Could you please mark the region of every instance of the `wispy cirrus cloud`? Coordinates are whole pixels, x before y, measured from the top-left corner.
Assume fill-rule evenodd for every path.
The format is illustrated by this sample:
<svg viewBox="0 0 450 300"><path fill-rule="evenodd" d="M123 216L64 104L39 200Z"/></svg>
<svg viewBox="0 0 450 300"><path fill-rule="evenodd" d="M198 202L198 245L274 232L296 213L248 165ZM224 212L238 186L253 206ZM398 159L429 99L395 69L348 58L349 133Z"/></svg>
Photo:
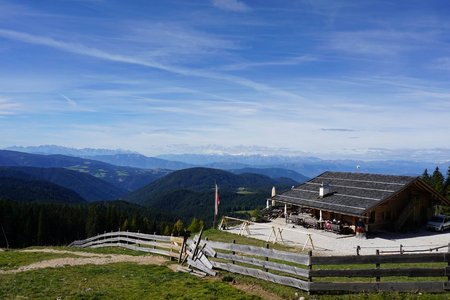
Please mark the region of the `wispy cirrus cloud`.
<svg viewBox="0 0 450 300"><path fill-rule="evenodd" d="M251 10L249 6L244 3L244 2L236 0L212 0L213 5L218 8L223 10L235 12L247 12Z"/></svg>
<svg viewBox="0 0 450 300"><path fill-rule="evenodd" d="M385 55L396 55L406 51L409 51L424 47L428 42L436 40L435 33L433 32L418 32L395 30L371 29L366 30L348 31L334 32L330 40L331 47L337 50L357 54L382 56Z"/></svg>
<svg viewBox="0 0 450 300"><path fill-rule="evenodd" d="M77 107L77 103L73 100L66 96L62 94L61 95L67 102L71 107L75 108Z"/></svg>
<svg viewBox="0 0 450 300"><path fill-rule="evenodd" d="M354 132L357 130L346 128L321 128L321 131L336 132Z"/></svg>
<svg viewBox="0 0 450 300"><path fill-rule="evenodd" d="M242 70L252 68L266 67L277 66L292 66L314 61L316 61L319 59L317 57L310 55L302 55L304 56L299 56L291 58L286 59L269 61L259 62L245 62L227 65L220 67L220 70L229 71Z"/></svg>
<svg viewBox="0 0 450 300"><path fill-rule="evenodd" d="M147 67L164 71L171 73L192 77L192 76L225 81L249 88L259 92L263 92L298 100L303 102L305 99L299 95L294 93L277 88L245 78L221 73L208 71L200 69L180 67L166 64L159 63L151 59L142 59L129 55L113 54L100 49L86 46L80 43L75 43L67 42L48 37L11 30L5 29L0 29L0 37L16 40L28 43L46 46L81 55L93 57L105 60Z"/></svg>

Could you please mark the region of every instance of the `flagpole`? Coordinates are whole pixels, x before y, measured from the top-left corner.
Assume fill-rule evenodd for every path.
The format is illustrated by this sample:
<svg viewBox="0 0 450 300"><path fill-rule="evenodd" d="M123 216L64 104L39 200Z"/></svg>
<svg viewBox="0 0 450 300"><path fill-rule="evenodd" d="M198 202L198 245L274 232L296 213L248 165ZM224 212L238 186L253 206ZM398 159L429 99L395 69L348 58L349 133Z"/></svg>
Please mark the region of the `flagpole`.
<svg viewBox="0 0 450 300"><path fill-rule="evenodd" d="M216 200L217 196L217 184L215 180L215 188L214 205L214 214L213 227L215 230L217 219L217 202L216 204L217 198Z"/></svg>
<svg viewBox="0 0 450 300"><path fill-rule="evenodd" d="M215 184L215 189L214 206L214 213L213 228L217 227L216 226L218 213L219 202L220 203L218 191L218 187L216 181Z"/></svg>

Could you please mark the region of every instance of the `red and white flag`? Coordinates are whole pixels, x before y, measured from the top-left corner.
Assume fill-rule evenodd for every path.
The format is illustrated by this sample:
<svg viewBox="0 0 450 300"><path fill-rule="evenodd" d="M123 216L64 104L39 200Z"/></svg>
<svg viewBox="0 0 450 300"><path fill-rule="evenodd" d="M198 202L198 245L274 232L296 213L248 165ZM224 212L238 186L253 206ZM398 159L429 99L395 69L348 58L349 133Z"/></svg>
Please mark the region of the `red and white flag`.
<svg viewBox="0 0 450 300"><path fill-rule="evenodd" d="M219 194L218 191L218 187L216 183L215 185L215 216L219 215L218 214L218 210L220 202Z"/></svg>

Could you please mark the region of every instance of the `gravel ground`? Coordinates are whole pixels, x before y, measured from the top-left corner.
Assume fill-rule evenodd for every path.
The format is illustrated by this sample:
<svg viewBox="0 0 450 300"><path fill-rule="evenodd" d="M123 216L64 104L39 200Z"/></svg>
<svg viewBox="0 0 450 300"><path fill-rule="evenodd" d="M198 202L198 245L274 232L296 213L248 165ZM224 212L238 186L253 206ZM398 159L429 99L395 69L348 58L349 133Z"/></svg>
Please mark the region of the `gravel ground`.
<svg viewBox="0 0 450 300"><path fill-rule="evenodd" d="M314 247L313 254L320 255L352 255L356 254L356 247L360 245L361 249L360 254L364 255L375 254L377 248L381 253L384 251L399 251L401 244L405 251L430 249L435 247L446 246L436 251L445 252L449 251L448 247L450 243L450 231L442 233L437 233L421 230L416 233L381 233L376 236L367 238L358 238L353 235L340 235L328 232L322 230L308 229L290 224L285 224L284 218L279 218L270 223L256 224L249 225L250 237L267 241L271 234L270 241L273 242L274 238L272 231L272 226L282 229L282 236L284 243L288 245L302 248L306 244L306 249L312 249L311 241L307 239L309 233ZM226 230L232 233L239 233L239 226Z"/></svg>

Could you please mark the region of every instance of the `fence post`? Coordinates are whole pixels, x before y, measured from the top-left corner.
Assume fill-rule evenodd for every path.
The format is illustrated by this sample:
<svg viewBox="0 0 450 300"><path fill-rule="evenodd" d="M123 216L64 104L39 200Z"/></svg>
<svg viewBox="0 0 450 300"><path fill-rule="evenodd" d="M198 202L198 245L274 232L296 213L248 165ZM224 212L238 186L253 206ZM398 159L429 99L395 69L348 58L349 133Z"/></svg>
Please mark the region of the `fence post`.
<svg viewBox="0 0 450 300"><path fill-rule="evenodd" d="M269 243L266 243L266 249L269 249ZM269 257L265 257L265 260L268 261L269 261ZM266 268L265 267L265 271L267 272L270 270Z"/></svg>
<svg viewBox="0 0 450 300"><path fill-rule="evenodd" d="M450 243L448 243L448 254L450 257ZM450 284L450 273L448 277L447 275L448 281ZM450 267L450 260L448 263L448 267Z"/></svg>
<svg viewBox="0 0 450 300"><path fill-rule="evenodd" d="M232 243L235 244L236 242L236 240L233 240ZM232 251L232 255L235 255L235 251ZM232 264L235 264L235 262L236 261L232 260Z"/></svg>
<svg viewBox="0 0 450 300"><path fill-rule="evenodd" d="M361 247L358 245L356 248L356 253L358 257L360 254Z"/></svg>
<svg viewBox="0 0 450 300"><path fill-rule="evenodd" d="M308 266L308 282L312 282L312 278L310 274L310 270L311 272L313 265L312 267L311 260L312 254L312 250L309 250L308 252L309 260L307 268Z"/></svg>
<svg viewBox="0 0 450 300"><path fill-rule="evenodd" d="M400 244L400 254L403 254L404 253L403 246L404 245Z"/></svg>
<svg viewBox="0 0 450 300"><path fill-rule="evenodd" d="M376 269L380 269L380 264L378 263L376 263ZM380 277L378 276L376 276L376 282L380 282ZM380 253L378 249L376 250L376 254L378 257Z"/></svg>
<svg viewBox="0 0 450 300"><path fill-rule="evenodd" d="M186 233L183 237L183 242L181 247L180 250L179 256L178 263L181 263L183 254L185 252L184 250L186 246L187 238L188 238Z"/></svg>

